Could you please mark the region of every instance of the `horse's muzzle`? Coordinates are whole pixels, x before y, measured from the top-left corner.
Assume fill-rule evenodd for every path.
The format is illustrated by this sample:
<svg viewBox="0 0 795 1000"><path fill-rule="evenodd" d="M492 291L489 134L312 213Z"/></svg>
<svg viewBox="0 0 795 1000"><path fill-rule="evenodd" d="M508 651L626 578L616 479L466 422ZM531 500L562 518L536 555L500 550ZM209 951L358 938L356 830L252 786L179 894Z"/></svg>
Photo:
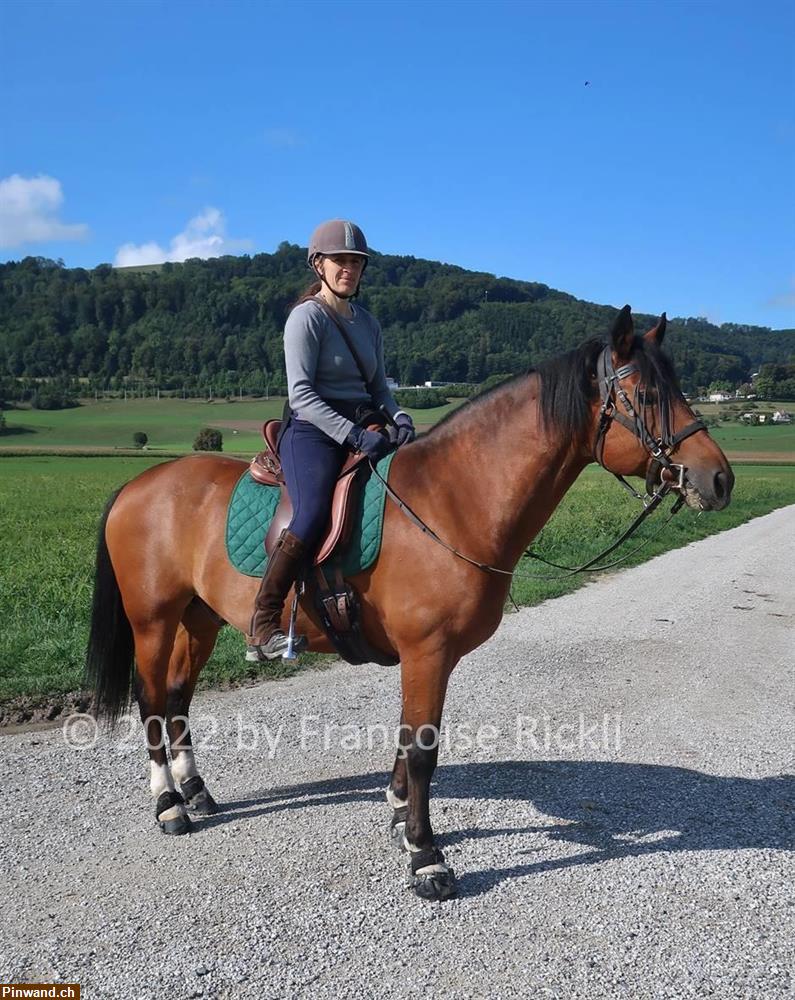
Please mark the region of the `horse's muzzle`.
<svg viewBox="0 0 795 1000"><path fill-rule="evenodd" d="M726 468L712 473L701 472L691 469L687 469L684 491L684 495L687 506L693 509L718 511L727 507L730 501L734 483L734 474L727 465Z"/></svg>

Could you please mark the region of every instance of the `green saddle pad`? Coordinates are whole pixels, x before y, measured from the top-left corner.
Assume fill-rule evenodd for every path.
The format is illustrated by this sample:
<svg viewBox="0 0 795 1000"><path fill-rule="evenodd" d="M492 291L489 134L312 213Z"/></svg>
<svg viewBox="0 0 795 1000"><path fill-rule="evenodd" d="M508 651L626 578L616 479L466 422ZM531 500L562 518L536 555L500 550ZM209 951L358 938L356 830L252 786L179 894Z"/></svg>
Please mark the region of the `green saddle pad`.
<svg viewBox="0 0 795 1000"><path fill-rule="evenodd" d="M280 488L258 484L246 470L235 487L228 507L226 526L226 545L228 557L237 571L250 576L261 577L264 573L267 561L263 543L280 498ZM368 568L376 559L380 550L386 494L380 481L372 474L360 492L350 540L341 555L343 576L351 576ZM390 466L394 456L394 452L379 461L376 467L381 476L387 481Z"/></svg>

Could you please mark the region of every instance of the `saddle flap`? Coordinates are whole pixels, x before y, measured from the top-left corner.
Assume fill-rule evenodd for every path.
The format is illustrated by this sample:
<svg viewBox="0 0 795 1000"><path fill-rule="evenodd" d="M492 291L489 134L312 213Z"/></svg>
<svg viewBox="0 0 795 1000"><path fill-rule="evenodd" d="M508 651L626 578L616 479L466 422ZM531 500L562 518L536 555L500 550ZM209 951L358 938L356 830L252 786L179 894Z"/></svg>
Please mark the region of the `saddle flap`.
<svg viewBox="0 0 795 1000"><path fill-rule="evenodd" d="M349 537L352 517L359 491L354 489L354 483L361 479L355 474L365 456L361 455L350 455L334 488L328 528L314 558L314 564L318 565L327 559L338 545Z"/></svg>

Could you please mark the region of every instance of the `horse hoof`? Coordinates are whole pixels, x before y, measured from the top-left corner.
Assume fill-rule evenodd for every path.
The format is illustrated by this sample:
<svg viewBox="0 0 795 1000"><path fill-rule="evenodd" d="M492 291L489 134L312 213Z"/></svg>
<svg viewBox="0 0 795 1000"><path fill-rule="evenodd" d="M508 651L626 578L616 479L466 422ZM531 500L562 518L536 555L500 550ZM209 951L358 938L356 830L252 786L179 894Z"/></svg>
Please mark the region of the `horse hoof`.
<svg viewBox="0 0 795 1000"><path fill-rule="evenodd" d="M411 852L408 885L420 898L432 901L443 901L453 898L457 895L457 885L453 869L446 864L442 851L434 847Z"/></svg>
<svg viewBox="0 0 795 1000"><path fill-rule="evenodd" d="M213 815L218 812L219 807L207 789L205 788L186 802L188 810L197 815Z"/></svg>
<svg viewBox="0 0 795 1000"><path fill-rule="evenodd" d="M191 821L186 813L183 797L176 791L164 790L158 798L155 810L157 820L162 832L169 835L183 835L191 832Z"/></svg>
<svg viewBox="0 0 795 1000"><path fill-rule="evenodd" d="M200 777L196 776L180 784L188 810L197 815L212 815L218 812L218 806Z"/></svg>
<svg viewBox="0 0 795 1000"><path fill-rule="evenodd" d="M412 875L409 880L409 886L420 899L441 902L457 897L457 884L453 870L448 867L446 871L438 871L428 874L422 874Z"/></svg>
<svg viewBox="0 0 795 1000"><path fill-rule="evenodd" d="M190 818L186 815L182 815L163 821L159 821L159 825L162 832L168 835L183 835L191 833L192 827Z"/></svg>

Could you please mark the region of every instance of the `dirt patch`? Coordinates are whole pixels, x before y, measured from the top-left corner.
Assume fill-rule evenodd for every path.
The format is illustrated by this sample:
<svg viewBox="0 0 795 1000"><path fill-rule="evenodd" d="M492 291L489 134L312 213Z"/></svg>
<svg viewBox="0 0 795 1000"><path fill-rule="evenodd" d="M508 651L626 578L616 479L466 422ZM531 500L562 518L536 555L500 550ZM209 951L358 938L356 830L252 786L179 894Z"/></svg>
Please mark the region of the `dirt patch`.
<svg viewBox="0 0 795 1000"><path fill-rule="evenodd" d="M788 451L774 452L746 451L726 451L725 453L728 460L738 462L753 462L758 464L781 463L795 464L795 452Z"/></svg>
<svg viewBox="0 0 795 1000"><path fill-rule="evenodd" d="M90 705L90 695L81 691L73 691L58 695L50 695L37 698L33 697L20 696L0 704L0 734L56 727L71 714L87 712Z"/></svg>

